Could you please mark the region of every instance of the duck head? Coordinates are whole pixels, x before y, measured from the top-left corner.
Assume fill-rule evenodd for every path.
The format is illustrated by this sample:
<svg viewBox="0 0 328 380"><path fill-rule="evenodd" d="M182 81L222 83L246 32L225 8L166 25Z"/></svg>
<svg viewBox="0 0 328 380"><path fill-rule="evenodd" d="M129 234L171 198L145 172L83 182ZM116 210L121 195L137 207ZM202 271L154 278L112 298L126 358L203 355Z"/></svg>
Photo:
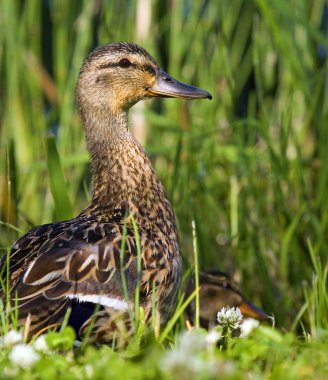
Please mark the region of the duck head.
<svg viewBox="0 0 328 380"><path fill-rule="evenodd" d="M238 285L225 273L215 270L211 270L199 273L199 280L200 288L199 292L200 306L200 323L203 328L211 328L217 324L217 314L221 309L223 307L238 307L245 318L249 317L260 320L268 320L269 318L267 314L261 309L249 301L242 293ZM191 302L187 308L188 319L193 323L195 314L195 302ZM193 276L191 276L186 287L186 294L190 295L194 290Z"/></svg>
<svg viewBox="0 0 328 380"><path fill-rule="evenodd" d="M153 97L163 97L189 99L212 98L211 94L204 90L181 83L163 71L158 65L155 60L146 50L135 44L131 43L114 43L96 49L87 57L81 69L77 87L77 102L82 115L92 111L106 111L114 114L127 110L136 103L141 100Z"/></svg>

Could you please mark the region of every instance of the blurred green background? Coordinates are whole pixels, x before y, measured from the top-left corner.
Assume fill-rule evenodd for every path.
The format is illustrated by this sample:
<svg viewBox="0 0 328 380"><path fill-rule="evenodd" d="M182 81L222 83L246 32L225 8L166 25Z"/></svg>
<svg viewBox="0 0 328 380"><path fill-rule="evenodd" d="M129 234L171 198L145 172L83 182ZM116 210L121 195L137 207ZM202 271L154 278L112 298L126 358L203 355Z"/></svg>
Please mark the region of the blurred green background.
<svg viewBox="0 0 328 380"><path fill-rule="evenodd" d="M180 80L206 89L213 94L213 101L152 100L136 106L129 117L136 134L142 142L167 190L177 216L182 251L186 269L193 264L191 221L196 221L201 269L215 267L230 273L240 282L245 293L267 311L274 313L278 327L295 328L302 323L314 331L314 326L328 327L327 265L328 179L328 79L327 73L328 35L328 5L326 0L172 0L106 1L28 0L24 1L0 0L0 248L4 254L15 239L35 225L68 218L79 213L88 202L90 177L83 128L75 107L74 88L82 61L93 47L115 41L133 41L142 45L156 58L163 69Z"/></svg>

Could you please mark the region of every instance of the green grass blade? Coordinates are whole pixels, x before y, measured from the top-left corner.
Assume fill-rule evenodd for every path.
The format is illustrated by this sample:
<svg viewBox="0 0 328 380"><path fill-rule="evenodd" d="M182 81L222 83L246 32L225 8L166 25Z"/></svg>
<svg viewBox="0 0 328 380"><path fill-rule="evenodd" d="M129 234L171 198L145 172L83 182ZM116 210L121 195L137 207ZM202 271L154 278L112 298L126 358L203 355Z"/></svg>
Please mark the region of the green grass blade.
<svg viewBox="0 0 328 380"><path fill-rule="evenodd" d="M54 137L51 136L47 138L47 164L50 186L51 192L54 200L55 208L55 215L58 220L62 220L71 219L73 216L73 211L71 203L69 197L67 189L67 185L65 180L63 171L55 141Z"/></svg>

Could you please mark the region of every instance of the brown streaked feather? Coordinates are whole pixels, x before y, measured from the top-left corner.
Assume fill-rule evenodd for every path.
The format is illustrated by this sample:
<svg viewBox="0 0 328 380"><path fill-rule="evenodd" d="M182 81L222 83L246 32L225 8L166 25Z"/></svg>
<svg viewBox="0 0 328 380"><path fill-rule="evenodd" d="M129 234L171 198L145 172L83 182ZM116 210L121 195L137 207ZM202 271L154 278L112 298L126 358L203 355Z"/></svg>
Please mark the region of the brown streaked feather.
<svg viewBox="0 0 328 380"><path fill-rule="evenodd" d="M109 282L113 276L115 272L115 270L113 269L105 271L103 271L96 269L95 273L96 279L100 284L105 284Z"/></svg>
<svg viewBox="0 0 328 380"><path fill-rule="evenodd" d="M54 279L60 277L61 272L65 269L66 265L67 254L70 252L69 249L60 249L54 252L52 250L48 253L41 254L34 260L29 264L23 278L23 282L28 285L36 285L49 282Z"/></svg>
<svg viewBox="0 0 328 380"><path fill-rule="evenodd" d="M62 235L59 239L54 239L51 244L48 242L46 249L42 246L38 257L30 262L25 272L23 279L12 288L12 292L16 292L19 299L23 297L32 297L42 292L46 294L56 294L51 292L52 287L61 288L60 283L67 283L71 285L64 287L68 289L77 289L76 283L85 283L89 280L94 283L104 284L112 278L115 270L120 269L120 254L121 236L114 236L113 241L107 242L106 238L101 240L99 244L91 244L75 240L65 240ZM123 264L128 276L130 264L136 259L136 252L128 250L135 249L135 244L126 244ZM87 286L78 286L82 289L87 288ZM104 227L109 227L105 223ZM121 234L120 228L118 231Z"/></svg>
<svg viewBox="0 0 328 380"><path fill-rule="evenodd" d="M48 287L44 292L44 296L48 299L53 300L63 298L65 298L65 296L69 291L71 288L71 284L66 282L58 281L57 283L53 284L51 288Z"/></svg>
<svg viewBox="0 0 328 380"><path fill-rule="evenodd" d="M51 285L51 288L56 286L60 281L59 279L55 279L51 282L34 285L25 284L21 279L16 285L14 289L13 288L12 293L15 293L17 300L20 301L31 299L41 294L45 294L45 292L50 289L49 288Z"/></svg>
<svg viewBox="0 0 328 380"><path fill-rule="evenodd" d="M111 308L104 308L96 313L95 315L84 323L79 332L80 336L84 336L90 327L91 329L91 343L99 343L112 344L114 341L116 346L122 348L127 342L134 331L134 328L129 313L115 310Z"/></svg>
<svg viewBox="0 0 328 380"><path fill-rule="evenodd" d="M25 325L27 319L29 319L29 330L27 333L27 337L31 338L34 334L43 329L48 325L52 325L56 323L59 325L64 317L70 302L71 301L63 299L54 301L45 300L43 296L39 295L29 300L19 304L19 316L18 325Z"/></svg>

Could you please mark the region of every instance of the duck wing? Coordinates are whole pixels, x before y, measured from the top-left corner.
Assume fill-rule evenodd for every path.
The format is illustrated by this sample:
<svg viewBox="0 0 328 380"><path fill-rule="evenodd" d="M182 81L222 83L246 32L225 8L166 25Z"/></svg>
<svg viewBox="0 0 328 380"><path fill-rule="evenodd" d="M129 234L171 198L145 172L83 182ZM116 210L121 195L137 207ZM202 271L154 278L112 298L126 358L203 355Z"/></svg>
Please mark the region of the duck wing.
<svg viewBox="0 0 328 380"><path fill-rule="evenodd" d="M100 305L118 310L127 310L128 305L122 285L122 272L125 276L129 300L133 299L137 278L137 249L134 235L131 228L126 228L125 245L124 255L121 254L123 235L123 224L105 222L97 220L83 219L46 225L35 228L15 243L10 255L10 295L12 304L18 304L19 325L25 324L28 315L30 319L30 330L32 334L43 328L59 321L64 315L68 307L74 302L86 302ZM6 267L6 259L2 258L2 268Z"/></svg>

